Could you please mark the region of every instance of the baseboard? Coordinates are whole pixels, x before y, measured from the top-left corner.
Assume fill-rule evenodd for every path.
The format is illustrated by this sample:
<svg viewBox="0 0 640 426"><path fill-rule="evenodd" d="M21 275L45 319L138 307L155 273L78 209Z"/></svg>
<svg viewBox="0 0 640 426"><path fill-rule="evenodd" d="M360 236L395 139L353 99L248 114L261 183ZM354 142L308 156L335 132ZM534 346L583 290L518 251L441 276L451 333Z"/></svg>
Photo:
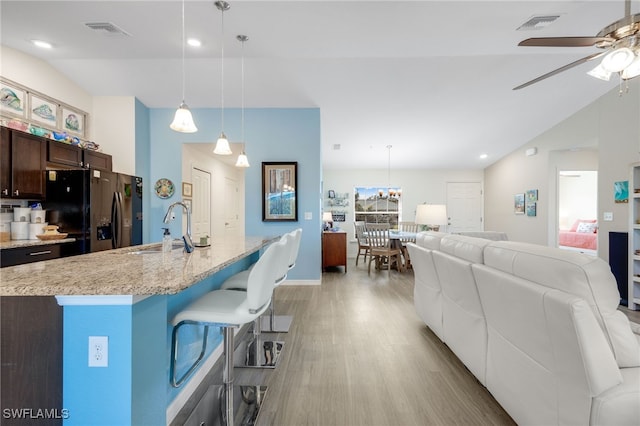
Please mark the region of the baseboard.
<svg viewBox="0 0 640 426"><path fill-rule="evenodd" d="M321 280L291 280L287 279L280 285L285 286L308 286L321 285Z"/></svg>

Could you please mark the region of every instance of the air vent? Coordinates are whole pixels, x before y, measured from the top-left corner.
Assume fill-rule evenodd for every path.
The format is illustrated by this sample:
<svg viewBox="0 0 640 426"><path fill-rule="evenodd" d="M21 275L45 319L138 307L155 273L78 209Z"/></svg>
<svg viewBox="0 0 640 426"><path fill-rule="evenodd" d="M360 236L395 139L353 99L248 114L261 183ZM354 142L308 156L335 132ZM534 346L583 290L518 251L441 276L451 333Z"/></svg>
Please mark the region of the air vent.
<svg viewBox="0 0 640 426"><path fill-rule="evenodd" d="M118 36L116 35L130 36L130 34L125 31L114 24L109 22L90 22L84 24L91 29L96 31L101 32L107 35Z"/></svg>
<svg viewBox="0 0 640 426"><path fill-rule="evenodd" d="M534 16L517 28L518 31L537 30L545 28L549 26L558 19L561 15L545 15L543 16Z"/></svg>

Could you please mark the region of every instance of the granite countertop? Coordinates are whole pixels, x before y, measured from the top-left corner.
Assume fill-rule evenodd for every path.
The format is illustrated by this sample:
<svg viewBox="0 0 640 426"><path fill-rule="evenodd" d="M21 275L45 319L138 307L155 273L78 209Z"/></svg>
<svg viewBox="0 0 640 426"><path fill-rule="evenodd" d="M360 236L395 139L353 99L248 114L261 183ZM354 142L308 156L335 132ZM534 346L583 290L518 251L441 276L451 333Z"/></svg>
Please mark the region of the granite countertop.
<svg viewBox="0 0 640 426"><path fill-rule="evenodd" d="M0 296L43 296L66 295L138 295L175 294L210 276L231 264L259 250L279 237L211 237L211 246L199 248L189 254L185 253L181 247L166 255L159 251L133 254L142 250L161 247L161 243L149 244L62 258L3 268L0 283Z"/></svg>
<svg viewBox="0 0 640 426"><path fill-rule="evenodd" d="M32 240L12 240L4 242L0 242L0 250L28 247L45 245L66 243L75 241L75 238L63 238L65 239L53 240L38 240L40 239Z"/></svg>

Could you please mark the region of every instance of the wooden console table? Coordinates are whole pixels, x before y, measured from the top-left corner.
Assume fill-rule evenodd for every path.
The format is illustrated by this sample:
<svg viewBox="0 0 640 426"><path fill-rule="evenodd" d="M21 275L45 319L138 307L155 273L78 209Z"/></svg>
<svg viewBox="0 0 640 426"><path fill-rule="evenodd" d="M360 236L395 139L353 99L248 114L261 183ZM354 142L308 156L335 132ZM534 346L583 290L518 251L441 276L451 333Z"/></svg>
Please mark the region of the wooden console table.
<svg viewBox="0 0 640 426"><path fill-rule="evenodd" d="M322 238L322 268L324 271L327 267L334 266L344 266L345 274L347 271L347 235L346 231L324 231Z"/></svg>

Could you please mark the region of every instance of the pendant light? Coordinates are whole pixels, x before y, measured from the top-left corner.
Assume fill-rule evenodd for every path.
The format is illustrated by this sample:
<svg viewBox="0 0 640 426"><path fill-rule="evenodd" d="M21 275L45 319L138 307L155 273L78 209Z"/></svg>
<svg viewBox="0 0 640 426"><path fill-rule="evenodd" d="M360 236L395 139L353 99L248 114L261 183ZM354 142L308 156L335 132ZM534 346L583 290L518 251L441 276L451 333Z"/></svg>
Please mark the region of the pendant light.
<svg viewBox="0 0 640 426"><path fill-rule="evenodd" d="M171 129L179 132L188 133L193 133L198 131L190 111L184 100L185 98L185 1L182 0L182 76L182 101L175 113L174 119L170 126Z"/></svg>
<svg viewBox="0 0 640 426"><path fill-rule="evenodd" d="M241 42L242 48L241 73L241 123L242 149L241 153L238 157L235 166L241 168L245 168L250 167L244 148L245 141L244 126L245 111L244 102L244 82L245 78L244 73L244 43L248 40L248 36L244 35L239 35L235 38Z"/></svg>
<svg viewBox="0 0 640 426"><path fill-rule="evenodd" d="M224 1L217 1L213 4L221 11L221 89L221 133L217 141L215 148L213 152L219 155L230 155L232 154L227 137L224 133L224 12L230 8L229 2Z"/></svg>

